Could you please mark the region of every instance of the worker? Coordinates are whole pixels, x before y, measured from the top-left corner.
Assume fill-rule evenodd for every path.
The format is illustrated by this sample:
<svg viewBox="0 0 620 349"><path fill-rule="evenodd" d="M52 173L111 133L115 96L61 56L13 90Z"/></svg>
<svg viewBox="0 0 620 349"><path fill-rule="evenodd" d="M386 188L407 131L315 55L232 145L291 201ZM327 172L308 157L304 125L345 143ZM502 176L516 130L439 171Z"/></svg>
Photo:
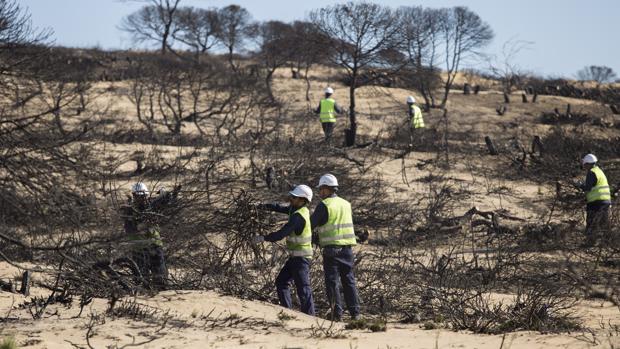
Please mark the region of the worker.
<svg viewBox="0 0 620 349"><path fill-rule="evenodd" d="M292 280L295 284L302 312L311 315L315 315L315 311L309 273L313 253L312 246L312 236L308 204L312 201L313 193L310 187L306 185L298 185L288 194L289 205L269 204L259 205L259 208L289 214L289 220L281 229L266 236L257 235L252 239L256 244L264 241L275 242L286 238L286 245L289 257L276 278L276 288L280 305L286 308L292 308L292 301L289 287Z"/></svg>
<svg viewBox="0 0 620 349"><path fill-rule="evenodd" d="M586 239L585 245L592 246L600 235L604 232L609 230L609 209L611 205L611 191L606 177L603 171L597 164L597 157L593 154L586 154L581 161L582 166L587 172L585 182L581 183L580 187L586 194Z"/></svg>
<svg viewBox="0 0 620 349"><path fill-rule="evenodd" d="M360 313L359 300L354 273L354 259L352 247L356 245L356 237L354 231L351 204L336 194L338 190L338 180L333 174L325 174L319 180L318 189L322 202L318 204L310 219L313 229L318 234L318 242L322 250L324 275L327 295L331 310L330 319L340 321L343 311L340 292L341 287L349 313L352 319L358 319Z"/></svg>
<svg viewBox="0 0 620 349"><path fill-rule="evenodd" d="M415 139L415 134L419 132L418 138L421 138L421 131L425 126L421 109L417 104L416 106L416 99L412 96L407 96L408 113L411 121L410 128L410 142L409 146L413 147Z"/></svg>
<svg viewBox="0 0 620 349"><path fill-rule="evenodd" d="M334 129L336 121L336 114L342 114L342 110L332 97L334 91L331 87L327 87L324 92L326 97L320 101L319 105L315 111L315 113L319 115L326 142L329 143L331 139Z"/></svg>
<svg viewBox="0 0 620 349"><path fill-rule="evenodd" d="M162 211L171 205L177 196L180 186L175 187L173 192L168 192L162 187L158 192L158 196L152 199L146 183L138 182L131 187L131 195L128 200L128 204L121 207L121 214L124 220L124 230L127 238L132 244L132 257L138 266L145 280L151 280L154 288L161 289L165 288L168 276L159 225L163 216Z"/></svg>

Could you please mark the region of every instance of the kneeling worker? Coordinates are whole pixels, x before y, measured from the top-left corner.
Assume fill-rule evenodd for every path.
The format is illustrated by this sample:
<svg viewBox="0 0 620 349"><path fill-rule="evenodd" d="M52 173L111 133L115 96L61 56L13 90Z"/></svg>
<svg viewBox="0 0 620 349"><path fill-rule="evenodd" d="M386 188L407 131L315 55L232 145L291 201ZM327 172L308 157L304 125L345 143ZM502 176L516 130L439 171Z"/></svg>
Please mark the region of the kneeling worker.
<svg viewBox="0 0 620 349"><path fill-rule="evenodd" d="M260 205L259 208L289 214L289 221L279 230L266 236L254 236L254 242L259 243L263 241L275 242L286 238L286 245L290 256L276 278L276 286L279 302L283 307L292 308L291 292L289 288L290 282L294 280L301 307L301 311L309 315L315 315L314 303L309 275L312 253L312 239L309 208L306 206L312 201L313 191L306 185L299 185L289 192L289 206L284 206L277 204L268 204Z"/></svg>

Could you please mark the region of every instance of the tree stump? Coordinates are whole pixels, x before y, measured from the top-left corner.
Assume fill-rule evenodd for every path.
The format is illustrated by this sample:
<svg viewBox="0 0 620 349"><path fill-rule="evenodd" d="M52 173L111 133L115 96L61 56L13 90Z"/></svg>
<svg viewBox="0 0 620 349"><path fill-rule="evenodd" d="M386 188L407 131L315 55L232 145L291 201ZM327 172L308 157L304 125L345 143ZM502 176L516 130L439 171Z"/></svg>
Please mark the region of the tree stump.
<svg viewBox="0 0 620 349"><path fill-rule="evenodd" d="M291 69L292 79L299 79L299 72L297 70L293 69Z"/></svg>
<svg viewBox="0 0 620 349"><path fill-rule="evenodd" d="M463 89L464 96L465 95L469 95L471 92L471 86L467 83L465 83Z"/></svg>
<svg viewBox="0 0 620 349"><path fill-rule="evenodd" d="M531 147L531 152L534 153L538 152L540 157L542 155L544 151L544 147L542 142L540 136L534 136Z"/></svg>
<svg viewBox="0 0 620 349"><path fill-rule="evenodd" d="M503 97L504 95L504 103L508 104L510 103L510 99L508 94L504 92Z"/></svg>
<svg viewBox="0 0 620 349"><path fill-rule="evenodd" d="M528 101L527 97L525 93L522 93L521 98L522 96L522 102L524 103L528 103Z"/></svg>
<svg viewBox="0 0 620 349"><path fill-rule="evenodd" d="M30 283L31 275L30 271L25 271L22 276L21 287L19 292L23 295L25 296L29 296L30 295L29 290L30 292Z"/></svg>
<svg viewBox="0 0 620 349"><path fill-rule="evenodd" d="M275 176L275 171L274 167L271 166L266 169L266 171L265 180L267 188L272 189L274 188Z"/></svg>
<svg viewBox="0 0 620 349"><path fill-rule="evenodd" d="M536 103L538 95L538 94L539 93L535 92L532 99L532 103Z"/></svg>
<svg viewBox="0 0 620 349"><path fill-rule="evenodd" d="M496 108L496 113L501 116L504 115L507 110L507 107L505 105L501 105Z"/></svg>
<svg viewBox="0 0 620 349"><path fill-rule="evenodd" d="M478 92L479 94L481 88L480 87L479 85L475 85L474 90L474 94L477 95L478 95Z"/></svg>
<svg viewBox="0 0 620 349"><path fill-rule="evenodd" d="M490 154L491 155L497 155L500 153L498 153L494 144L492 140L489 136L485 136L485 142L487 147Z"/></svg>

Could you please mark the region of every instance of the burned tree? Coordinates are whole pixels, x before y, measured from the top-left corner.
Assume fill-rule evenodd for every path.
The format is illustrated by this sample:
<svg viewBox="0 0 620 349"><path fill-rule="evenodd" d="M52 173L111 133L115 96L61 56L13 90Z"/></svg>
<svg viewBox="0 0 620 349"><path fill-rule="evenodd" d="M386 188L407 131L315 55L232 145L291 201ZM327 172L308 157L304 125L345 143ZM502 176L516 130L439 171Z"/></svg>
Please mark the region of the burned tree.
<svg viewBox="0 0 620 349"><path fill-rule="evenodd" d="M181 0L147 0L150 5L146 5L137 11L124 18L121 25L121 29L132 35L134 40L139 43L148 42L155 42L159 44L161 53L164 54L171 49L172 45L171 39L177 30L175 20L176 13Z"/></svg>
<svg viewBox="0 0 620 349"><path fill-rule="evenodd" d="M357 3L349 2L349 3L322 8L311 12L310 19L318 31L329 39L328 60L344 69L350 83L349 90L350 103L349 108L350 128L348 132L347 145L352 146L355 142L355 137L357 129L356 114L356 104L355 93L361 82L359 78L364 69L388 63L384 53L393 49L398 44L398 23L397 14L389 8L376 4L364 2Z"/></svg>
<svg viewBox="0 0 620 349"><path fill-rule="evenodd" d="M242 47L251 34L250 28L251 22L251 15L246 9L237 5L230 5L219 10L218 15L220 25L220 29L217 34L217 37L221 45L226 49L230 66L233 70L237 70L234 60L234 55L237 50Z"/></svg>
<svg viewBox="0 0 620 349"><path fill-rule="evenodd" d="M404 78L418 90L424 98L427 110L436 105L434 92L440 85L441 79L439 74L441 70L437 65L440 60L439 53L440 38L439 36L441 25L445 20L445 10L433 9L418 7L402 7L399 11L402 24L400 34L402 44L401 49L408 61L407 68L403 73Z"/></svg>
<svg viewBox="0 0 620 349"><path fill-rule="evenodd" d="M259 50L256 55L256 57L264 68L266 72L265 77L265 82L270 100L275 102L275 97L273 96L272 87L273 73L279 68L284 66L293 58L294 52L293 40L296 39L293 33L293 29L291 25L278 21L270 21L258 24L255 28L256 39Z"/></svg>
<svg viewBox="0 0 620 349"><path fill-rule="evenodd" d="M510 40L505 42L502 47L501 55L491 57L489 60L489 69L492 77L500 81L502 85L503 93L507 95L511 94L514 87L520 84L523 77L525 75L521 68L514 62L518 54L524 49L528 49L531 44L531 42L517 40Z"/></svg>
<svg viewBox="0 0 620 349"><path fill-rule="evenodd" d="M311 67L315 64L322 63L325 59L323 52L329 51L329 41L325 39L312 23L303 21L295 21L292 25L293 32L292 33L293 36L290 41L292 52L292 63L298 74L297 75L302 75L306 83L306 101L310 101L310 80L308 75Z"/></svg>
<svg viewBox="0 0 620 349"><path fill-rule="evenodd" d="M200 56L205 54L219 43L217 37L220 30L220 23L217 9L212 8L207 9L188 7L184 7L179 9L175 17L177 31L172 33L174 39L190 48L195 54L197 63L200 61Z"/></svg>
<svg viewBox="0 0 620 349"><path fill-rule="evenodd" d="M487 45L492 39L494 35L492 30L488 24L482 21L478 15L465 7L454 7L446 11L444 20L441 24L441 29L442 49L445 56L444 66L446 74L444 82L444 91L441 106L444 107L448 99L449 93L455 78L462 63L478 53L477 50Z"/></svg>
<svg viewBox="0 0 620 349"><path fill-rule="evenodd" d="M599 88L601 84L613 81L617 76L613 69L609 67L605 66L601 66L591 65L584 68L577 72L577 78L581 81L591 81L596 83L596 87Z"/></svg>

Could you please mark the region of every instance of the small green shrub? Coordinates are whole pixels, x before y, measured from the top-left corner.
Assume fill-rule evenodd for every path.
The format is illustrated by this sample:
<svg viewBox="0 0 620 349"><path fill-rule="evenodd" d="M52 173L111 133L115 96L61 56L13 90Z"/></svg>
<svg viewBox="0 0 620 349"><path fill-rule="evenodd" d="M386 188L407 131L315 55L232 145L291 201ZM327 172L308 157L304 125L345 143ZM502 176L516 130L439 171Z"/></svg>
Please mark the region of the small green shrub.
<svg viewBox="0 0 620 349"><path fill-rule="evenodd" d="M5 337L0 344L0 349L16 349L18 348L17 343L14 337L10 336L9 337Z"/></svg>

